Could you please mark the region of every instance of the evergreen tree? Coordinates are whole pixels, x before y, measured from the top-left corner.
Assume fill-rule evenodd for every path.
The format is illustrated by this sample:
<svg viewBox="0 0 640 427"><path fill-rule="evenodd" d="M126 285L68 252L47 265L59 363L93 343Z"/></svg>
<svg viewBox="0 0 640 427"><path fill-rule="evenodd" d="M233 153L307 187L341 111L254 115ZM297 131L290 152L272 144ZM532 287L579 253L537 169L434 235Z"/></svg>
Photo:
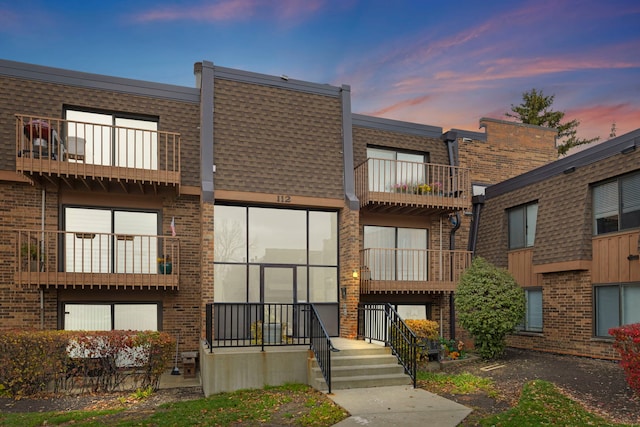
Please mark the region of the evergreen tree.
<svg viewBox="0 0 640 427"><path fill-rule="evenodd" d="M599 140L599 137L588 139L577 138L577 128L581 122L575 119L565 123L561 123L566 113L559 111L555 111L551 108L556 95L545 96L542 90L536 90L535 88L528 92L524 92L522 96L522 104L515 106L511 104L511 112L504 113L506 116L516 119L523 123L558 129L558 149L560 155L565 154L572 147L593 142Z"/></svg>

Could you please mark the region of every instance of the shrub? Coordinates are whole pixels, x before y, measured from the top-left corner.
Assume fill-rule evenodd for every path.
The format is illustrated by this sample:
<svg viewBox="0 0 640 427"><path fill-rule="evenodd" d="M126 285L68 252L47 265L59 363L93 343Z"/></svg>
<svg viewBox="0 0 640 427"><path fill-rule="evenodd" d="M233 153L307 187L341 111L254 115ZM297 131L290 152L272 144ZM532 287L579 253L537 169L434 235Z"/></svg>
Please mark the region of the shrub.
<svg viewBox="0 0 640 427"><path fill-rule="evenodd" d="M437 322L424 319L408 319L404 321L408 328L412 330L416 337L421 343L417 356L417 360L428 360L430 349L437 345L438 334L439 326Z"/></svg>
<svg viewBox="0 0 640 427"><path fill-rule="evenodd" d="M0 390L4 390L11 395L18 397L44 391L53 382L56 390L64 389L68 390L75 389L97 391L113 391L122 386L125 379L130 379L132 387L138 386L144 388L151 386L157 388L160 375L170 366L174 341L168 334L159 332L109 331L88 332L66 331L6 331L0 333Z"/></svg>
<svg viewBox="0 0 640 427"><path fill-rule="evenodd" d="M63 375L68 357L66 353L68 334L62 331L1 331L0 336L0 389L12 396L19 397L34 394L45 390L50 382L58 379Z"/></svg>
<svg viewBox="0 0 640 427"><path fill-rule="evenodd" d="M421 319L408 319L404 322L414 333L418 339L426 340L424 339L435 340L438 338L438 334L439 326L437 322L429 320Z"/></svg>
<svg viewBox="0 0 640 427"><path fill-rule="evenodd" d="M506 335L512 332L517 324L522 320L525 313L525 299L524 292L518 285L510 273L503 269L499 269L480 257L476 257L471 266L462 276L458 285L455 296L455 303L461 325L474 337L475 347L481 357L485 359L492 359L502 355L506 346L505 339Z"/></svg>
<svg viewBox="0 0 640 427"><path fill-rule="evenodd" d="M611 328L608 333L615 338L614 347L619 353L621 357L621 365L625 371L627 383L629 384L630 388L634 390L636 394L640 395L640 323L627 325L616 328Z"/></svg>

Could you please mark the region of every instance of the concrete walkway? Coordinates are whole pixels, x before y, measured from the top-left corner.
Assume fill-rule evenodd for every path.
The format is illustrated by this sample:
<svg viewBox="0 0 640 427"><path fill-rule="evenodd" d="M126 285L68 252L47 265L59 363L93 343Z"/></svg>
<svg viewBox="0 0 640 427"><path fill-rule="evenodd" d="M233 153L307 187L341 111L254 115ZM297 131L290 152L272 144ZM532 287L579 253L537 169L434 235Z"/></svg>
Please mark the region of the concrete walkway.
<svg viewBox="0 0 640 427"><path fill-rule="evenodd" d="M362 426L417 426L432 425L441 427L456 426L473 410L464 406L419 388L415 389L411 386L389 386L372 388L337 390L327 396L349 412L352 416L334 425L339 427Z"/></svg>

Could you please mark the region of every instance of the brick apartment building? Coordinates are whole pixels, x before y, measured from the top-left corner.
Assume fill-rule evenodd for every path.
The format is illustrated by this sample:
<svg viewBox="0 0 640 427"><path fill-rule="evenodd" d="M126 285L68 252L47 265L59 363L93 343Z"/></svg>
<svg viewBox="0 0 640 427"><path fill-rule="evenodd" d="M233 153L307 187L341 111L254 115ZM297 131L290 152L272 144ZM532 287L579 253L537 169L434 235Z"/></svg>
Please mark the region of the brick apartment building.
<svg viewBox="0 0 640 427"><path fill-rule="evenodd" d="M331 86L219 67L207 61L195 64L195 87L173 86L0 60L0 133L4 155L0 161L0 193L3 198L1 251L9 261L0 268L0 329L161 329L178 338L181 350L200 350L202 338L239 340L250 333L248 324L239 329L225 322L252 304L314 304L330 336L356 338L359 303L391 303L401 316L438 320L444 336L456 335L451 299L459 276L469 264L476 242L479 252L506 268L507 249L496 234L486 236L493 219L503 217L488 189L485 205L472 202L486 187L556 160L555 130L485 118L479 122L486 132L456 130L353 114L349 86ZM278 313L283 335L291 337L301 332L295 327L296 307Z"/></svg>
<svg viewBox="0 0 640 427"><path fill-rule="evenodd" d="M636 149L640 144L640 131L636 130L561 159L488 188L479 226L477 253L497 265L509 269L524 288L527 296L527 313L520 332L510 337L509 344L517 347L602 358L616 358L608 331L611 327L640 322L640 233L640 152Z"/></svg>

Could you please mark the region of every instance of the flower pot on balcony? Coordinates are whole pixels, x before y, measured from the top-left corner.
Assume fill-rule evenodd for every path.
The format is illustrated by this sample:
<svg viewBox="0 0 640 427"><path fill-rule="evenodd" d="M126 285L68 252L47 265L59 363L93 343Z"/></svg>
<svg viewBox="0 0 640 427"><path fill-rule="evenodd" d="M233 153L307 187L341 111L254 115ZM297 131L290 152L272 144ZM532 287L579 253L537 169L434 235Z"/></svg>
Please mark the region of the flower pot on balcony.
<svg viewBox="0 0 640 427"><path fill-rule="evenodd" d="M158 269L160 274L172 274L172 262L159 262L158 265Z"/></svg>

